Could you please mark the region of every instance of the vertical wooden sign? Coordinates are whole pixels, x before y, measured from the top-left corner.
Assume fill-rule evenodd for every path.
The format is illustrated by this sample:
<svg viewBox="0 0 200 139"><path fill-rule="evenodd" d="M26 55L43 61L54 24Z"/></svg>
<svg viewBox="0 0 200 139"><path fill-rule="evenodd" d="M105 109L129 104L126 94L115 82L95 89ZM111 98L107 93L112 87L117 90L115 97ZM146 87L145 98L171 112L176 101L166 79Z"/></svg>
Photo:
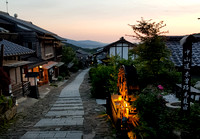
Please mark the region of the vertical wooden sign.
<svg viewBox="0 0 200 139"><path fill-rule="evenodd" d="M184 112L189 112L190 108L190 101L191 95L190 91L191 81L191 75L190 70L191 72L192 55L192 43L193 43L195 39L194 36L190 35L191 36L187 36L181 39L180 44L182 45L183 49L183 62L182 79L182 89L181 106L181 110Z"/></svg>

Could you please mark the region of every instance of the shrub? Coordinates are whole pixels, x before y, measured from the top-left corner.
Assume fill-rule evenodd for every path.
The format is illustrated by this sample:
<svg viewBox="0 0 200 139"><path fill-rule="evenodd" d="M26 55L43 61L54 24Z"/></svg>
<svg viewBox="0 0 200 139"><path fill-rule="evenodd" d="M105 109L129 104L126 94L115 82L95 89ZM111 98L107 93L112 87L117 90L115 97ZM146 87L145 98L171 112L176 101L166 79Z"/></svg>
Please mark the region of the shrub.
<svg viewBox="0 0 200 139"><path fill-rule="evenodd" d="M58 81L64 80L63 79L63 77L62 76L58 76Z"/></svg>
<svg viewBox="0 0 200 139"><path fill-rule="evenodd" d="M111 66L98 65L96 68L91 68L89 73L92 85L92 89L91 92L93 96L94 97L99 98L103 98L107 97L110 93L116 93L117 89L117 74L116 69Z"/></svg>
<svg viewBox="0 0 200 139"><path fill-rule="evenodd" d="M178 130L182 131L182 138L185 138L189 136L190 138L195 139L199 139L200 137L200 133L199 135L200 131L200 104L198 103L193 103L195 104L191 105L190 113L189 114L185 114L185 116L183 113L179 112L180 115L177 116L176 121Z"/></svg>
<svg viewBox="0 0 200 139"><path fill-rule="evenodd" d="M6 97L2 95L0 97L0 105L3 104L5 108L3 109L5 110L10 109L13 105L13 101L11 97Z"/></svg>
<svg viewBox="0 0 200 139"><path fill-rule="evenodd" d="M166 107L165 106L165 102L161 95L160 94L159 90L155 87L150 86L150 87L145 88L134 103L135 106L138 111L139 119L139 126L134 130L138 136L142 136L142 138L146 138L163 139L172 138L174 137L173 132L173 120L171 117L171 113L167 111Z"/></svg>
<svg viewBox="0 0 200 139"><path fill-rule="evenodd" d="M152 86L148 86L148 87L142 90L140 95L139 95L137 100L133 103L134 107L138 110L139 120L139 126L137 127L133 130L138 137L138 138L149 139L153 138L156 139L166 139L170 138L172 139L177 138L173 132L174 131L180 131L181 133L181 138L187 138L189 137L193 139L199 139L200 135L199 136L200 130L200 104L198 103L194 103L191 107L190 112L187 114L182 113L180 109L175 109L171 110L169 109L165 106L165 102L162 96L160 95L161 93L157 88Z"/></svg>

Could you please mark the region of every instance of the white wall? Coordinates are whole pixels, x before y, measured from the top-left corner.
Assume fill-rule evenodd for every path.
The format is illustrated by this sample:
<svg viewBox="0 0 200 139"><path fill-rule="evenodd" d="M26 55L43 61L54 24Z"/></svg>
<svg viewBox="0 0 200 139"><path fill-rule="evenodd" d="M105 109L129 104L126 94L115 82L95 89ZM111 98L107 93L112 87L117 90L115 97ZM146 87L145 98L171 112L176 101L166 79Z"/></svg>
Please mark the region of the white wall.
<svg viewBox="0 0 200 139"><path fill-rule="evenodd" d="M127 61L128 57L128 51L129 49L128 44L123 44L123 46L122 48L122 44L116 44L118 45L114 47L110 47L110 51L109 56L116 56L117 55L121 57L122 58L126 59Z"/></svg>
<svg viewBox="0 0 200 139"><path fill-rule="evenodd" d="M128 58L128 47L123 47L123 58L127 60Z"/></svg>
<svg viewBox="0 0 200 139"><path fill-rule="evenodd" d="M122 47L116 47L117 51L116 55L117 55L121 57L122 57Z"/></svg>
<svg viewBox="0 0 200 139"><path fill-rule="evenodd" d="M111 47L110 49L110 53L109 56L112 57L110 56L115 56L115 47Z"/></svg>

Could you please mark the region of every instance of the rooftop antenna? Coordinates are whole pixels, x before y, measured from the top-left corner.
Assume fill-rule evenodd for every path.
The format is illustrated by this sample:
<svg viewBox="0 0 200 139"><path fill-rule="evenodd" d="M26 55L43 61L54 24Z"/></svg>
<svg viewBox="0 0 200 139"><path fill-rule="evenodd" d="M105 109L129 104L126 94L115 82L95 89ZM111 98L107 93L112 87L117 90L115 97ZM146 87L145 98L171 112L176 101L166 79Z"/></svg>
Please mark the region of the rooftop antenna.
<svg viewBox="0 0 200 139"><path fill-rule="evenodd" d="M8 12L8 1L6 0L6 4L7 14Z"/></svg>

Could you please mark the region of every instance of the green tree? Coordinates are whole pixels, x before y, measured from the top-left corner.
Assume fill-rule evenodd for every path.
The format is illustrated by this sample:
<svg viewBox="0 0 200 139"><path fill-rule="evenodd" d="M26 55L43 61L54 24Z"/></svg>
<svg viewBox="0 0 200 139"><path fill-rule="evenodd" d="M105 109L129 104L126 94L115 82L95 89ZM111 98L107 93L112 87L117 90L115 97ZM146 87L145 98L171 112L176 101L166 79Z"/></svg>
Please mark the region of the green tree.
<svg viewBox="0 0 200 139"><path fill-rule="evenodd" d="M161 29L167 25L162 21L158 23L154 22L151 21L153 20L144 20L142 17L141 21L136 21L139 22L135 25L129 25L131 26L133 30L135 35L132 36L136 38L141 41L140 42L137 46L136 48L131 51L132 53L137 55L137 57L134 62L135 65L139 74L139 76L144 86L149 83L153 83L152 82L156 83L164 81L163 76L168 76L168 74L172 77L177 77L174 69L175 69L173 64L170 60L170 51L165 44L165 40L164 36L160 36L165 33L167 32L165 31L161 31Z"/></svg>
<svg viewBox="0 0 200 139"><path fill-rule="evenodd" d="M67 76L65 75L69 76L69 70L68 65L71 64L74 66L72 67L70 67L72 71L77 71L78 69L78 60L77 60L75 51L70 47L63 46L62 51L62 62L66 63L64 65L63 67L62 65L61 72L62 72L61 75L63 76Z"/></svg>
<svg viewBox="0 0 200 139"><path fill-rule="evenodd" d="M73 62L73 60L74 60L76 55L74 50L70 47L63 47L62 52L62 61L66 63L64 64L70 64L68 63Z"/></svg>

